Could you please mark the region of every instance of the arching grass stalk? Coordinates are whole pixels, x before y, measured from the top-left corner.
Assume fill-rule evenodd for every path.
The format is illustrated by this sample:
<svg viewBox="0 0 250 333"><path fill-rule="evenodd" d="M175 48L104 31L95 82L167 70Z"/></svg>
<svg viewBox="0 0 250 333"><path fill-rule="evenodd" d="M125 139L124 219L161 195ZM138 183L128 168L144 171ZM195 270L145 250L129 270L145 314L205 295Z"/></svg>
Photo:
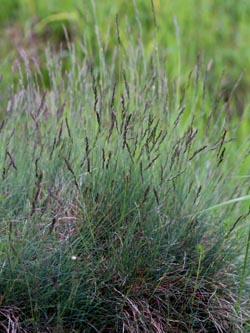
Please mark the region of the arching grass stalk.
<svg viewBox="0 0 250 333"><path fill-rule="evenodd" d="M200 211L194 214L190 214L189 216L199 215L206 212L228 205L236 203L242 201L250 200L250 195L246 195L241 197L240 197L229 200L215 205Z"/></svg>

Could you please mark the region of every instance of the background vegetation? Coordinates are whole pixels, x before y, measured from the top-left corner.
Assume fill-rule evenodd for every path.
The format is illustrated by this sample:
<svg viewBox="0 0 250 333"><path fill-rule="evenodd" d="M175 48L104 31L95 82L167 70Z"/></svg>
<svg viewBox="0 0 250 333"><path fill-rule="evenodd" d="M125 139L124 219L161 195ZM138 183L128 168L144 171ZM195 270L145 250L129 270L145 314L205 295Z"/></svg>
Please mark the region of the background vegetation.
<svg viewBox="0 0 250 333"><path fill-rule="evenodd" d="M0 155L1 182L0 188L0 329L4 332L200 332L248 332L250 324L249 299L250 282L249 257L249 161L249 95L250 71L249 28L250 6L249 1L156 1L61 1L3 0L0 5L1 40Z"/></svg>
<svg viewBox="0 0 250 333"><path fill-rule="evenodd" d="M114 2L89 0L55 1L17 0L13 1L3 0L1 4L1 14L0 18L1 30L0 34L2 86L9 84L14 78L18 82L16 63L18 58L22 59L25 53L33 66L38 66L43 74L43 84L48 85L48 75L45 63L44 48L48 43L56 50L64 48L64 63L66 67L69 53L66 47L65 34L62 24L67 30L69 40L75 44L78 59L91 58L97 66L112 63L113 49L118 48L117 37L117 23L120 28L119 36L124 57L129 57L128 43L127 36L131 36L134 44L141 43L146 60L139 67L145 66L145 62L149 60L150 56L157 46L162 58L167 58L165 70L172 81L177 80L179 89L186 78L191 69L202 64L209 64L213 69L208 78L210 88L216 88L219 81L222 86L224 97L228 99L233 89L233 102L229 113L234 117L241 116L245 109L249 110L250 53L248 45L250 41L249 34L249 28L250 6L248 0L232 1L200 1L192 0L188 1L134 0L128 1L118 0ZM248 133L249 119L242 124L240 134L244 138ZM242 74L237 90L233 88Z"/></svg>

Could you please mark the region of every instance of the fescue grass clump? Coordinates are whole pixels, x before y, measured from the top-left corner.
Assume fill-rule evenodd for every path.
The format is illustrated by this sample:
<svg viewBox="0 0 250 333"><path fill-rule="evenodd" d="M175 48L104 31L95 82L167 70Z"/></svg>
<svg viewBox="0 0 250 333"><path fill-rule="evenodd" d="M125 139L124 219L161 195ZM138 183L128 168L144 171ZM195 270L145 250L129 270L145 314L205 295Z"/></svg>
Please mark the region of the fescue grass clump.
<svg viewBox="0 0 250 333"><path fill-rule="evenodd" d="M63 73L60 55L56 58L48 52L47 63L51 90L43 91L37 83L37 77L26 68L26 75L20 78L19 86L9 93L1 117L0 148L2 180L0 187L1 203L0 210L1 226L0 269L0 327L3 332L15 332L7 327L15 326L17 332L157 332L243 332L249 323L249 310L247 300L245 219L249 208L236 202L249 198L249 189L245 178L236 178L242 157L247 158L243 146L236 160L230 153L236 128L227 123L227 105L219 93L215 96L207 92L206 87L210 68L191 71L182 87L169 81L164 72L165 64L154 55L148 65L139 47L130 50L130 56L124 60L119 51L113 61L119 61L121 69L118 76L111 68L94 68L89 58L80 64L76 63L72 49L72 66L68 72ZM138 69L137 63L144 63L145 67ZM221 207L210 208L222 203Z"/></svg>

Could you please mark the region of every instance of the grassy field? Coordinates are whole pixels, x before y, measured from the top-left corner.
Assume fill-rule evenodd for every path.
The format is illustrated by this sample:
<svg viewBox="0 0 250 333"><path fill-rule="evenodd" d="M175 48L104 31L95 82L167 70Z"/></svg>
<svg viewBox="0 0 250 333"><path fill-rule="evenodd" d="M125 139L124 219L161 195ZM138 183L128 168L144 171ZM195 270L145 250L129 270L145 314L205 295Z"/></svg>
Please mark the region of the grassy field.
<svg viewBox="0 0 250 333"><path fill-rule="evenodd" d="M249 215L250 188L249 183L249 107L250 59L248 39L250 7L248 1L165 1L98 2L90 1L5 1L0 6L2 76L0 102L0 333L65 333L69 332L152 333L215 333L250 332L250 275L249 254L250 238Z"/></svg>
<svg viewBox="0 0 250 333"><path fill-rule="evenodd" d="M175 1L147 0L132 0L128 2L123 0L98 2L92 0L54 1L17 0L13 1L3 0L1 6L0 22L2 27L2 39L1 46L4 62L10 66L17 53L24 49L33 60L39 62L43 59L44 42L48 41L53 45L59 44L64 38L62 23L68 28L69 37L77 46L79 57L90 56L99 64L106 62L111 63L113 51L117 46L117 20L120 27L120 40L124 51L129 57L128 42L128 36L133 39L135 43L142 42L143 51L148 56L153 52L156 40L162 55L167 58L166 70L168 75L182 81L189 72L198 62L206 64L211 60L215 74L220 75L224 70L223 84L228 93L241 74L245 72L238 91L238 100L244 105L237 105L238 112L242 112L242 108L247 104L247 92L250 75L249 27L250 7L248 0L241 0L236 3L230 0L224 1L199 1L191 0L184 2L180 0ZM13 46L18 46L18 52ZM211 77L211 83L215 78Z"/></svg>

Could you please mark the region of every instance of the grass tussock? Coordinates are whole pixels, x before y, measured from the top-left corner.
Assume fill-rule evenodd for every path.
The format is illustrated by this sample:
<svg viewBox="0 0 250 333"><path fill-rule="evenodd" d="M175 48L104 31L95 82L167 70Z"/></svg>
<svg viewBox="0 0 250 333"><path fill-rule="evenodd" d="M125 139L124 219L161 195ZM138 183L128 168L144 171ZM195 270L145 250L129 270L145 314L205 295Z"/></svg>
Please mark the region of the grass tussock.
<svg viewBox="0 0 250 333"><path fill-rule="evenodd" d="M217 93L207 89L211 66L197 67L191 71L182 86L177 82L169 82L164 69L167 64L154 53L148 64L140 47L130 49L129 58L119 49L112 60L120 65L119 76L112 66L95 68L88 57L81 64L76 61L71 47L71 68L65 72L62 63L63 53L56 56L47 51L47 65L51 90L42 91L39 70L31 72L27 61L24 75L21 70L18 86L8 91L2 101L6 104L1 112L0 153L1 182L0 187L1 203L0 207L1 229L0 262L0 312L3 332L111 332L115 333L212 332L226 333L244 332L249 326L249 303L247 297L248 288L246 222L248 214L247 199L249 195L249 187L246 178L236 178L239 168L247 161L249 148L245 143L237 152L237 159L229 152L235 152L234 139L238 127L231 124L227 112L230 100L225 101L218 85ZM238 202L244 195L246 199Z"/></svg>

